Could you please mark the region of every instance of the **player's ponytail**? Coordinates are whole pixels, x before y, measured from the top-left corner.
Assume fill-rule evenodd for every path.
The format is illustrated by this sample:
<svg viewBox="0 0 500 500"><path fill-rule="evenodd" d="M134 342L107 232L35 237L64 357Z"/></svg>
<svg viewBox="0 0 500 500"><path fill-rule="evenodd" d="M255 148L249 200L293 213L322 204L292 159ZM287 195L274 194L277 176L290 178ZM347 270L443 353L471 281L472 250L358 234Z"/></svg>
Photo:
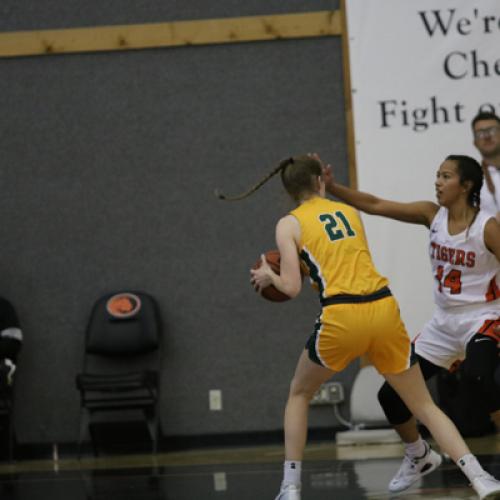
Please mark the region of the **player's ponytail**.
<svg viewBox="0 0 500 500"><path fill-rule="evenodd" d="M312 193L316 191L316 179L322 175L322 169L319 161L307 155L291 157L281 161L273 170L245 192L235 196L227 196L215 189L215 196L221 200L232 201L242 200L255 192L270 179L279 173L284 186L289 195L297 202L307 193Z"/></svg>
<svg viewBox="0 0 500 500"><path fill-rule="evenodd" d="M215 191L215 196L221 200L232 201L236 201L241 200L246 198L255 192L263 185L269 180L277 174L281 172L282 179L285 170L288 166L294 163L294 159L290 157L281 161L280 162L277 167L273 168L273 170L265 176L253 186L243 193L233 196L227 196L225 195L217 189Z"/></svg>

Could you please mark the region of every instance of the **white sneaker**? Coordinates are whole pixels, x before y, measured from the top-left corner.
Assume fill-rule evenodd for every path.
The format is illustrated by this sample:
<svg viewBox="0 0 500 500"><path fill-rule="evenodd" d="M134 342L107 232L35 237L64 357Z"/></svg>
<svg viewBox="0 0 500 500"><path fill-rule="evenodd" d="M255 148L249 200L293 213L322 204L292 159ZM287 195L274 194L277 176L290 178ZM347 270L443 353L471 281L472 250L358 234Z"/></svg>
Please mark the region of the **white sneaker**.
<svg viewBox="0 0 500 500"><path fill-rule="evenodd" d="M429 444L425 442L426 451L424 455L419 458L404 456L402 464L396 474L390 482L388 488L390 492L394 493L402 491L406 489L417 480L435 470L442 462L442 457L432 449Z"/></svg>
<svg viewBox="0 0 500 500"><path fill-rule="evenodd" d="M300 486L294 485L282 485L281 489L278 495L275 500L301 500Z"/></svg>
<svg viewBox="0 0 500 500"><path fill-rule="evenodd" d="M472 486L479 496L479 500L485 500L500 499L500 481L499 481L489 474L485 472L471 481Z"/></svg>

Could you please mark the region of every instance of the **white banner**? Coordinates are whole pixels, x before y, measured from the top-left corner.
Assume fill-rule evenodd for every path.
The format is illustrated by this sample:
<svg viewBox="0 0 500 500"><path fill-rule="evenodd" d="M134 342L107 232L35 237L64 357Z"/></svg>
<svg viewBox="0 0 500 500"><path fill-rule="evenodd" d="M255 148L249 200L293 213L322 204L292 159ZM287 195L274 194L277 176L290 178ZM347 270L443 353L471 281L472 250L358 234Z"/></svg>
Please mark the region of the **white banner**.
<svg viewBox="0 0 500 500"><path fill-rule="evenodd" d="M401 201L434 200L434 182L437 169L448 154L466 154L480 159L473 145L470 122L479 110L500 112L500 1L494 0L346 0L352 95L359 189L387 198ZM416 335L432 313L432 278L428 259L428 236L426 227L363 215L370 244L378 269L390 279L392 288L401 305L402 315L412 336Z"/></svg>

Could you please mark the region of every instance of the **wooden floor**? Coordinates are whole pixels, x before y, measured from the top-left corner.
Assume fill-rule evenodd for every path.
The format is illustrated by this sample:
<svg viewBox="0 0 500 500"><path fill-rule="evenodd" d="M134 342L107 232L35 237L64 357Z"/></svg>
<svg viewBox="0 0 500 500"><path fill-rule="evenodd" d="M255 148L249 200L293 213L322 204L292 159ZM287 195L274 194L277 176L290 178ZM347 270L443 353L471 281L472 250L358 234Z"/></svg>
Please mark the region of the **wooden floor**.
<svg viewBox="0 0 500 500"><path fill-rule="evenodd" d="M234 500L274 500L281 480L283 455L282 446L257 446L243 448L209 449L152 455L121 455L95 459L88 457L81 460L66 458L60 460L22 461L12 464L0 464L0 500L7 500L203 500L207 499ZM386 489L389 480L400 465L402 448L400 444L337 446L332 443L316 443L308 446L303 467L303 500L415 499L420 498L437 500L472 499L477 498L465 478L453 463L445 461L441 467L399 496L389 495ZM489 436L482 438L469 439L468 443L485 468L495 476L500 477L500 436Z"/></svg>

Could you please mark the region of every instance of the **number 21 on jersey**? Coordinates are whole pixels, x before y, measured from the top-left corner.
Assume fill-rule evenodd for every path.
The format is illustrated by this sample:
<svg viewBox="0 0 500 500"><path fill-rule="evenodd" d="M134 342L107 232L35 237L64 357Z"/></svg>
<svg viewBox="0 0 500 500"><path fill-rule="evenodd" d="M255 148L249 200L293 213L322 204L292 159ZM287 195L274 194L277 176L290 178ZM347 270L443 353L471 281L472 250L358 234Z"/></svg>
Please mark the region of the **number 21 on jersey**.
<svg viewBox="0 0 500 500"><path fill-rule="evenodd" d="M351 237L355 236L355 233L351 227L348 220L345 216L341 211L337 211L333 214L323 214L319 215L319 220L324 224L324 228L330 240L334 241L345 238L346 236ZM339 222L342 227L341 229L339 226Z"/></svg>

